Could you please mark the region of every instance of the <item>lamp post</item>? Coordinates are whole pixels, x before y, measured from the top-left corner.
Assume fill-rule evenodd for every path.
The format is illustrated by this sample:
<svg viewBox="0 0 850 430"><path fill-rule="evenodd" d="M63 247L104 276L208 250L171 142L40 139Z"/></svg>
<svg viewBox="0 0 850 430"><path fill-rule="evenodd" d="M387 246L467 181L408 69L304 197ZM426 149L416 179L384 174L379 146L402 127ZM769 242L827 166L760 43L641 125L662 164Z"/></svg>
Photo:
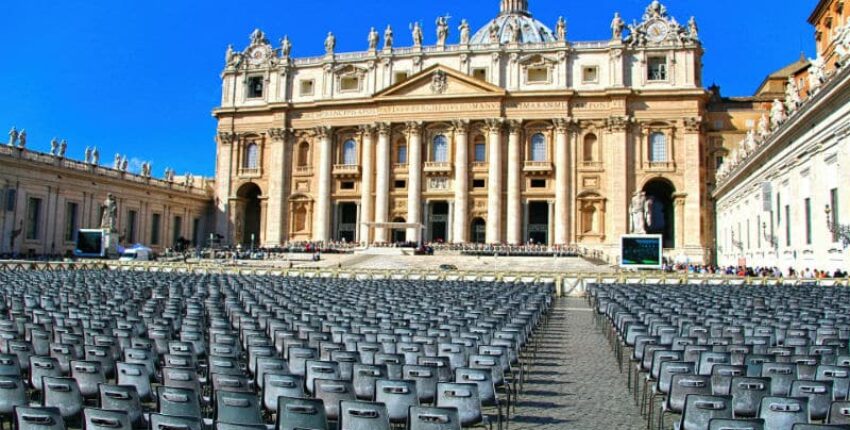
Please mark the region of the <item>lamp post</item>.
<svg viewBox="0 0 850 430"><path fill-rule="evenodd" d="M833 236L833 242L841 241L845 250L850 246L850 226L840 224L837 219L837 214L834 213L830 205L826 205L825 210L826 219L828 230Z"/></svg>

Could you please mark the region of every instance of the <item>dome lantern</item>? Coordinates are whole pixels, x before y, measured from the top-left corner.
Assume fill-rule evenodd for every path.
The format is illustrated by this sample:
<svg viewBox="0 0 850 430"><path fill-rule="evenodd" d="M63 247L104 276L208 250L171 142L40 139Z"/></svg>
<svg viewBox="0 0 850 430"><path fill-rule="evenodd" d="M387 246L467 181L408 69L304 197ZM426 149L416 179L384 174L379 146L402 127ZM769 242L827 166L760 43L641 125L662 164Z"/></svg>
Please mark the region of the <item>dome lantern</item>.
<svg viewBox="0 0 850 430"><path fill-rule="evenodd" d="M531 15L528 11L528 0L501 0L500 15L511 14L519 14L529 16Z"/></svg>

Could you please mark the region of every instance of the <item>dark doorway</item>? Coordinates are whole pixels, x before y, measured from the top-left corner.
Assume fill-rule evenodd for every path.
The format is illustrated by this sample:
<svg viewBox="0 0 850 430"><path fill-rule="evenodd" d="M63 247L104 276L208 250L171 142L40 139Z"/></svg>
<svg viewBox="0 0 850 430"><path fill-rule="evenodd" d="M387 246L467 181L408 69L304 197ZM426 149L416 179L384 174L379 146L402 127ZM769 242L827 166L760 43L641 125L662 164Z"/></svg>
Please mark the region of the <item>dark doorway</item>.
<svg viewBox="0 0 850 430"><path fill-rule="evenodd" d="M548 244L549 230L549 206L548 202L528 202L528 241L537 244Z"/></svg>
<svg viewBox="0 0 850 430"><path fill-rule="evenodd" d="M337 228L337 240L350 243L356 241L356 234L357 216L358 216L356 203L340 203L338 207Z"/></svg>
<svg viewBox="0 0 850 430"><path fill-rule="evenodd" d="M393 243L404 243L406 239L406 229L401 228L391 229L391 237ZM406 223L405 219L400 217L396 217L398 218L393 219L393 223Z"/></svg>
<svg viewBox="0 0 850 430"><path fill-rule="evenodd" d="M659 234L663 236L663 246L668 249L675 248L675 215L673 201L673 196L675 189L669 181L662 179L654 179L646 184L643 189L650 204L650 213L648 217L647 233L652 234Z"/></svg>
<svg viewBox="0 0 850 430"><path fill-rule="evenodd" d="M486 242L486 222L481 218L476 218L472 220L471 229L471 233L472 243L482 244Z"/></svg>
<svg viewBox="0 0 850 430"><path fill-rule="evenodd" d="M247 183L240 188L237 194L244 206L243 214L242 227L240 242L245 245L256 246L260 245L261 219L261 204L260 197L262 194L260 189L255 183Z"/></svg>
<svg viewBox="0 0 850 430"><path fill-rule="evenodd" d="M440 202L432 202L429 207L430 207L429 221L428 229L430 237L430 241L435 242L446 242L448 229L448 216L449 206L447 202L442 201Z"/></svg>

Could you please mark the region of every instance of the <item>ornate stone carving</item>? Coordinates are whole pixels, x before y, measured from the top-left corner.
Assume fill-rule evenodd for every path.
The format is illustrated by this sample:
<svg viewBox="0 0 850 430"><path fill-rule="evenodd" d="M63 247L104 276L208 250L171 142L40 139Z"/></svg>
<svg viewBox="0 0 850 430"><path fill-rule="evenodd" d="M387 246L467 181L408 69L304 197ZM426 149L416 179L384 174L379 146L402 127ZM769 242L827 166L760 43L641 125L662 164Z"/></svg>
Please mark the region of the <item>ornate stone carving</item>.
<svg viewBox="0 0 850 430"><path fill-rule="evenodd" d="M406 133L413 135L420 135L422 131L423 122L419 121L410 121L405 123L405 129Z"/></svg>
<svg viewBox="0 0 850 430"><path fill-rule="evenodd" d="M313 129L314 131L314 136L319 139L323 139L327 138L332 135L333 129L334 128L327 126L318 126Z"/></svg>
<svg viewBox="0 0 850 430"><path fill-rule="evenodd" d="M702 117L689 117L683 119L683 123L685 131L693 133L698 132L702 129L703 122Z"/></svg>
<svg viewBox="0 0 850 430"><path fill-rule="evenodd" d="M370 51L374 51L377 49L379 42L380 37L379 34L375 28L376 27L372 27L369 33L368 40L369 49Z"/></svg>
<svg viewBox="0 0 850 430"><path fill-rule="evenodd" d="M358 128L358 132L360 133L361 137L369 135L370 137L375 131L375 126L370 124L365 124L363 125L359 125Z"/></svg>
<svg viewBox="0 0 850 430"><path fill-rule="evenodd" d="M390 131L391 131L391 127L388 123L382 122L377 122L375 125L375 129L376 129L379 135L383 135L384 136L389 135Z"/></svg>
<svg viewBox="0 0 850 430"><path fill-rule="evenodd" d="M391 49L393 45L393 41L394 37L392 28L389 24L384 32L384 46L383 46L385 50Z"/></svg>
<svg viewBox="0 0 850 430"><path fill-rule="evenodd" d="M328 34L325 40L325 44L324 45L326 54L329 55L333 55L336 45L336 39L333 33L332 32L328 32Z"/></svg>
<svg viewBox="0 0 850 430"><path fill-rule="evenodd" d="M632 121L631 117L627 116L610 116L606 121L606 125L609 131L614 132L621 132L626 130L629 125Z"/></svg>
<svg viewBox="0 0 850 430"><path fill-rule="evenodd" d="M433 93L438 94L444 94L448 87L448 79L447 75L444 71L440 70L436 70L432 76L432 81L430 87Z"/></svg>
<svg viewBox="0 0 850 430"><path fill-rule="evenodd" d="M460 119L462 120L453 120L452 123L452 131L456 133L467 133L469 129L470 124L468 120L464 120Z"/></svg>
<svg viewBox="0 0 850 430"><path fill-rule="evenodd" d="M289 58L291 53L291 50L292 46L288 36L285 35L283 39L281 39L281 57L284 58Z"/></svg>
<svg viewBox="0 0 850 430"><path fill-rule="evenodd" d="M485 124L487 132L501 132L505 121L503 118L493 118L485 120Z"/></svg>
<svg viewBox="0 0 850 430"><path fill-rule="evenodd" d="M460 33L460 43L463 45L468 45L470 41L470 28L468 23L466 19L462 19L461 24L458 29Z"/></svg>
<svg viewBox="0 0 850 430"><path fill-rule="evenodd" d="M436 22L437 46L445 46L449 34L448 17L442 16L437 18Z"/></svg>
<svg viewBox="0 0 850 430"><path fill-rule="evenodd" d="M557 40L563 42L567 40L567 25L566 21L563 16L560 16L556 24L556 28L555 32L556 34Z"/></svg>
<svg viewBox="0 0 850 430"><path fill-rule="evenodd" d="M504 122L507 129L510 134L519 134L522 130L522 121L520 120L508 120Z"/></svg>
<svg viewBox="0 0 850 430"><path fill-rule="evenodd" d="M556 118L552 120L552 121L556 131L560 133L564 133L568 131L572 122L570 118Z"/></svg>
<svg viewBox="0 0 850 430"><path fill-rule="evenodd" d="M268 132L269 137L275 141L284 141L288 136L291 132L291 130L283 128L270 128Z"/></svg>
<svg viewBox="0 0 850 430"><path fill-rule="evenodd" d="M230 145L234 143L236 137L235 134L228 132L220 132L218 135L219 142L224 145Z"/></svg>
<svg viewBox="0 0 850 430"><path fill-rule="evenodd" d="M618 41L622 40L623 32L626 26L626 25L619 12L615 12L614 18L611 23L612 39Z"/></svg>
<svg viewBox="0 0 850 430"><path fill-rule="evenodd" d="M108 233L113 233L117 232L117 216L118 218L117 202L113 194L109 193L105 202L104 203L104 209L101 221L101 229L105 230Z"/></svg>
<svg viewBox="0 0 850 430"><path fill-rule="evenodd" d="M414 22L411 26L412 37L415 47L421 47L423 42L423 33L419 22Z"/></svg>
<svg viewBox="0 0 850 430"><path fill-rule="evenodd" d="M15 147L19 136L19 132L17 131L16 127L13 126L11 130L9 132L9 137L8 146Z"/></svg>

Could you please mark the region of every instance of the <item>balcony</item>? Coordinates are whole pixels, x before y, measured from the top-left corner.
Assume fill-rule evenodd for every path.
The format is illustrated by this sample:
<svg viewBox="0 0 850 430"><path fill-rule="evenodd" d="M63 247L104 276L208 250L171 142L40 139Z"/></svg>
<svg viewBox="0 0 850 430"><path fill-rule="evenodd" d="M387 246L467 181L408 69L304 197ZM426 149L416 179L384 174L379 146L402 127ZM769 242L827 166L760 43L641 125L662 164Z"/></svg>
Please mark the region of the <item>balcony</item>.
<svg viewBox="0 0 850 430"><path fill-rule="evenodd" d="M351 178L359 177L361 171L359 165L338 164L333 166L333 175L338 177L342 177Z"/></svg>
<svg viewBox="0 0 850 430"><path fill-rule="evenodd" d="M313 172L312 171L312 167L310 166L297 166L299 167L295 167L293 174L295 176L312 176Z"/></svg>
<svg viewBox="0 0 850 430"><path fill-rule="evenodd" d="M451 163L447 162L426 162L424 165L424 171L425 173L438 175L443 174L450 174L452 171L452 167Z"/></svg>
<svg viewBox="0 0 850 430"><path fill-rule="evenodd" d="M239 169L239 176L244 177L256 178L261 176L261 172L260 168L246 168L244 167Z"/></svg>
<svg viewBox="0 0 850 430"><path fill-rule="evenodd" d="M676 163L671 161L661 162L654 162L650 161L645 164L646 171L659 172L672 172L676 170Z"/></svg>
<svg viewBox="0 0 850 430"><path fill-rule="evenodd" d="M548 161L525 161L523 171L528 174L535 175L543 175L550 174L553 169L552 163Z"/></svg>
<svg viewBox="0 0 850 430"><path fill-rule="evenodd" d="M603 170L603 163L599 161L581 161L578 168L582 171L599 171Z"/></svg>
<svg viewBox="0 0 850 430"><path fill-rule="evenodd" d="M489 166L487 162L473 162L472 164L472 168L473 172L487 172Z"/></svg>

